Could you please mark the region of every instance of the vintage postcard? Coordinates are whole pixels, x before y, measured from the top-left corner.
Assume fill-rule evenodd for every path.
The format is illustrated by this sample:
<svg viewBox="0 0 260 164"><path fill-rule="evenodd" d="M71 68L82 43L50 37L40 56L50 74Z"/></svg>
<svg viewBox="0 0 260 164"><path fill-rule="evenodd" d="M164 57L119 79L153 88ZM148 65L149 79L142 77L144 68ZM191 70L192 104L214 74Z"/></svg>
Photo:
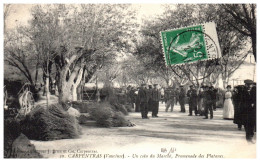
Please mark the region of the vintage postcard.
<svg viewBox="0 0 260 164"><path fill-rule="evenodd" d="M12 159L23 158L46 158L101 159L105 161L109 159L157 159L164 160L187 159L226 159L257 158L256 97L257 76L256 71L257 56L256 51L256 36L257 4L252 2L207 4L187 3L159 3L123 2L93 3L89 2L71 3L60 2L56 3L10 3L6 0L3 4L3 78L3 132L3 157Z"/></svg>

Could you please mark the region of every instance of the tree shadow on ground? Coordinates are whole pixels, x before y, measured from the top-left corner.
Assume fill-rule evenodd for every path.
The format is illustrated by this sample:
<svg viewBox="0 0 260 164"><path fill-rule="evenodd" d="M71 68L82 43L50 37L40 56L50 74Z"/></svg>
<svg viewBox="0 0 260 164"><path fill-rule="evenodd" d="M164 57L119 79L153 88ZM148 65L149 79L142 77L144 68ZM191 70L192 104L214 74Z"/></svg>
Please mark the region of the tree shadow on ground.
<svg viewBox="0 0 260 164"><path fill-rule="evenodd" d="M144 137L167 139L189 142L222 140L227 139L238 139L242 137L243 132L237 130L235 125L230 122L226 122L219 117L217 117L212 120L203 120L203 117L198 117L192 116L194 117L182 116L177 115L175 116L164 116L157 118L152 118L148 120L133 116L128 117L126 118L137 125L134 127L107 128L97 127L94 122L90 122L84 125L89 129L95 130L95 129L99 130L98 135L110 135L109 133L115 134L119 136ZM86 131L87 134L87 128Z"/></svg>
<svg viewBox="0 0 260 164"><path fill-rule="evenodd" d="M214 130L207 132L202 133L198 131L191 129L190 130L190 131L185 130L183 131L175 131L171 132L163 131L147 130L141 129L127 129L123 128L125 129L120 129L118 135L125 135L123 136L129 135L137 137L141 136L145 137L160 138L165 139L169 139L183 141L209 141L226 138L233 138L233 139L237 138L241 138L241 135L227 134L219 133L221 134L216 134Z"/></svg>

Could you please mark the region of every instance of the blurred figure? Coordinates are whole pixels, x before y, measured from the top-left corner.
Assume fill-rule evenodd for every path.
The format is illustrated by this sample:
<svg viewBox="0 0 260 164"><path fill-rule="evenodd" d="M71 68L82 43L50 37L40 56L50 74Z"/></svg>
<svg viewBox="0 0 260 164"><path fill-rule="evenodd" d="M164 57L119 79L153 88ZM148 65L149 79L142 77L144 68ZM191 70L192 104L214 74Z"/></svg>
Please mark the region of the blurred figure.
<svg viewBox="0 0 260 164"><path fill-rule="evenodd" d="M140 112L140 101L138 95L140 88L139 86L135 92L135 112Z"/></svg>
<svg viewBox="0 0 260 164"><path fill-rule="evenodd" d="M160 98L162 105L164 101L164 97L165 93L164 91L165 91L163 87L160 89L161 95L161 100Z"/></svg>
<svg viewBox="0 0 260 164"><path fill-rule="evenodd" d="M224 97L225 98L223 112L223 118L226 119L234 119L234 107L232 101L232 96L231 87L229 84L227 87L227 90Z"/></svg>
<svg viewBox="0 0 260 164"><path fill-rule="evenodd" d="M99 89L97 89L96 96L96 101L98 102L102 101L100 99L100 93Z"/></svg>
<svg viewBox="0 0 260 164"><path fill-rule="evenodd" d="M185 107L185 100L186 94L184 89L183 86L180 86L179 101L181 109L181 111L179 111L185 113L186 112Z"/></svg>
<svg viewBox="0 0 260 164"><path fill-rule="evenodd" d="M192 112L194 109L196 117L198 113L197 108L197 92L193 85L192 86L191 84L190 89L189 91L188 89L187 96L189 99L189 115L187 116L192 116Z"/></svg>
<svg viewBox="0 0 260 164"><path fill-rule="evenodd" d="M173 112L174 105L175 99L175 92L173 88L172 87L168 89L170 90L168 90L166 96L165 94L166 102L166 110L164 111L168 112L168 108L171 107L171 112Z"/></svg>
<svg viewBox="0 0 260 164"><path fill-rule="evenodd" d="M176 106L179 101L179 97L180 91L178 87L175 92L176 96L175 104Z"/></svg>
<svg viewBox="0 0 260 164"><path fill-rule="evenodd" d="M203 94L204 92L204 86L201 86L198 94L198 113L200 116L204 116L205 115L204 108Z"/></svg>
<svg viewBox="0 0 260 164"><path fill-rule="evenodd" d="M160 96L161 98L161 93L159 89L158 88L158 84L154 84L154 87L152 91L152 117L158 117L159 106Z"/></svg>
<svg viewBox="0 0 260 164"><path fill-rule="evenodd" d="M135 91L134 87L131 87L130 92L130 103L132 108L134 108L135 98Z"/></svg>
<svg viewBox="0 0 260 164"><path fill-rule="evenodd" d="M217 97L217 90L213 88L215 87L212 86L209 88L211 92L212 102L211 106L212 104L211 108L215 111L216 111L216 107Z"/></svg>
<svg viewBox="0 0 260 164"><path fill-rule="evenodd" d="M148 93L146 88L146 84L142 84L140 89L138 93L138 98L140 101L140 108L142 119L149 119L147 115L148 113L148 108L147 106L148 102L148 98L149 98L147 94Z"/></svg>
<svg viewBox="0 0 260 164"><path fill-rule="evenodd" d="M148 102L148 111L152 111L153 107L152 95L153 89L152 85L149 85L147 90Z"/></svg>
<svg viewBox="0 0 260 164"><path fill-rule="evenodd" d="M204 108L205 114L205 118L203 119L208 119L208 113L210 110L210 119L213 119L213 113L212 104L211 100L212 102L212 98L211 95L212 97L210 90L209 92L209 88L208 86L204 86L203 97Z"/></svg>

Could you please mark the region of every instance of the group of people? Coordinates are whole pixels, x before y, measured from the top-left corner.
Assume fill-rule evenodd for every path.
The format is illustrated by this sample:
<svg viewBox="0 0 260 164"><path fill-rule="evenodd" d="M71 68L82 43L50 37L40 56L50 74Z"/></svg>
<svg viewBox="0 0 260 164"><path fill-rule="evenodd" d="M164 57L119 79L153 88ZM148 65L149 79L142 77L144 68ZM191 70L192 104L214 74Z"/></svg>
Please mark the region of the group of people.
<svg viewBox="0 0 260 164"><path fill-rule="evenodd" d="M158 84L150 85L143 84L136 90L132 87L128 88L129 97L133 107L135 106L135 112L141 112L141 117L144 119L149 119L148 115L148 111L152 111L152 117L158 117L159 101L165 102L165 112L168 112L169 108L172 113L174 106L178 101L181 108L180 112L186 113L185 107L185 103L188 102L189 106L189 112L188 116L193 116L193 111L196 116L205 116L204 119L213 119L213 111L216 111L216 104L218 100L218 89L216 89L212 86L202 85L199 89L195 89L194 85L188 86L191 88L186 92L183 85L178 88L171 87L164 89L162 88L158 89ZM225 119L234 120L234 123L238 125L238 129L241 130L243 124L246 132L246 140L251 141L253 136L256 129L256 84L251 80L245 80L245 85L241 85L234 87L233 92L230 85L227 86L225 94L223 96L224 100L223 111L223 118Z"/></svg>
<svg viewBox="0 0 260 164"><path fill-rule="evenodd" d="M143 84L137 90L129 86L128 89L129 100L134 108L135 103L135 112L141 112L142 119L147 119L148 111L152 111L152 117L158 117L159 103L160 99L164 101L166 105L165 111L168 112L169 108L172 113L174 106L178 101L181 108L180 112L186 113L185 107L186 99L188 97L189 107L189 116L192 116L192 111L195 111L195 115L205 116L206 120L208 117L208 113L210 110L210 118L213 119L213 112L216 108L216 90L212 87L205 86L201 86L201 90L197 91L192 84L186 94L184 87L185 86L181 86L175 89L172 87L167 88L163 90L158 88L158 84L150 85Z"/></svg>
<svg viewBox="0 0 260 164"><path fill-rule="evenodd" d="M137 97L138 102L139 100L141 115L143 119L149 119L148 114L148 110L152 111L152 117L158 117L159 103L159 102L161 98L161 93L158 87L158 84L154 84L153 86L154 86L153 88L151 84L150 86L149 84L148 89L146 84L142 84L141 87L138 92Z"/></svg>
<svg viewBox="0 0 260 164"><path fill-rule="evenodd" d="M180 113L181 112L185 113L186 112L185 108L186 96L188 101L189 107L189 115L187 116L192 116L194 110L195 115L205 116L205 119L208 119L208 112L210 112L210 117L212 120L213 116L213 110L216 110L217 92L217 90L212 86L204 86L206 85L201 86L199 91L196 90L192 84L186 94L184 87L180 85L180 88L173 89L175 88L169 88L165 90L165 97L164 97L166 104L166 112L168 112L168 109L171 105L171 113L173 110L174 104L178 104L176 103L179 102L181 109Z"/></svg>
<svg viewBox="0 0 260 164"><path fill-rule="evenodd" d="M255 83L251 80L246 80L244 81L245 85L241 85L235 86L233 91L231 90L231 86L229 85L227 86L227 90L224 97L225 98L223 110L223 118L225 119L229 119L233 120L234 123L238 125L238 129L241 130L243 125L244 126L246 133L246 138L248 141L252 141L252 139L256 130L256 83Z"/></svg>
<svg viewBox="0 0 260 164"><path fill-rule="evenodd" d="M195 115L205 116L204 120L205 119L208 119L209 112L210 114L210 119L213 119L213 111L216 110L217 94L217 89L216 89L212 86L202 85L199 90L199 91L196 90L192 84L190 87L190 89L187 93L187 97L189 98L189 116L192 116L192 111L194 111Z"/></svg>

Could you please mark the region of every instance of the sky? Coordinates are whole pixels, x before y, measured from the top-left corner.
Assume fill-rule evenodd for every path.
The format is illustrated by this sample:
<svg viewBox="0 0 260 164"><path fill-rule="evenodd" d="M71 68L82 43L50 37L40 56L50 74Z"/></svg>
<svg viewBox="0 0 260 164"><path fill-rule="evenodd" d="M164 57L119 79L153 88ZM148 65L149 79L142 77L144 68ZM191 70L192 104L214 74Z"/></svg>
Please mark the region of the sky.
<svg viewBox="0 0 260 164"><path fill-rule="evenodd" d="M19 25L23 25L27 24L27 23L30 18L30 9L32 8L33 4L12 4L10 15L8 16L7 21L6 27L7 29L11 29ZM163 6L159 4L132 4L133 8L137 10L138 17L138 21L141 23L142 18L150 18L150 19L155 16L163 13Z"/></svg>

